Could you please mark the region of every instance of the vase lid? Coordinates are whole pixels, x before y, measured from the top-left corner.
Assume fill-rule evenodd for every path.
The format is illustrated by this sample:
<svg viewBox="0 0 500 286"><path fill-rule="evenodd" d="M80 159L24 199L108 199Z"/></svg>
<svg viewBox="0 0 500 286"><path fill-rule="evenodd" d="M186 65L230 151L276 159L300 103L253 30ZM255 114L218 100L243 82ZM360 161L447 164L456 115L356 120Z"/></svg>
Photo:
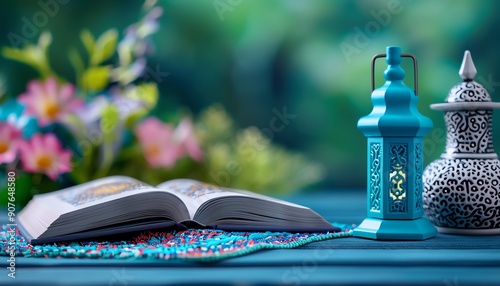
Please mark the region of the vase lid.
<svg viewBox="0 0 500 286"><path fill-rule="evenodd" d="M452 88L445 100L445 103L436 104L432 104L430 108L437 110L465 110L488 109L500 108L500 103L492 102L490 95L482 85L474 80L477 71L473 62L470 51L466 50L464 56L460 70L459 69L459 74L463 81Z"/></svg>

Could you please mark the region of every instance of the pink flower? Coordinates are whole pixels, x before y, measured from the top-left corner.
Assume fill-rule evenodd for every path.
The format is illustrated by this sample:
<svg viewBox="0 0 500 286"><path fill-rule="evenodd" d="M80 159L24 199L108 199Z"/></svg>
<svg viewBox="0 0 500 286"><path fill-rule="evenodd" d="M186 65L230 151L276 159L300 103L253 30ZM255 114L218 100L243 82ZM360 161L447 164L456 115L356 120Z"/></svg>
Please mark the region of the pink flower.
<svg viewBox="0 0 500 286"><path fill-rule="evenodd" d="M173 133L174 131L172 126L164 123L154 117L149 117L138 125L135 131L137 137L142 147L146 159L151 166L156 167L164 166L165 167L169 167L173 166L177 159L182 156L182 150L173 140Z"/></svg>
<svg viewBox="0 0 500 286"><path fill-rule="evenodd" d="M72 170L71 159L72 153L68 150L64 150L60 142L54 134L48 133L50 134L34 134L29 141L21 141L19 146L20 152L20 158L23 165L23 169L28 172L39 173L45 174L54 181L57 177L60 174L68 172Z"/></svg>
<svg viewBox="0 0 500 286"><path fill-rule="evenodd" d="M19 101L26 106L25 113L28 115L33 115L37 117L41 126L44 126L56 121L60 121L69 113L80 107L84 104L82 100L75 97L75 87L70 84L64 84L59 86L55 78L48 78L45 82L39 81L32 81L27 84L27 92L19 96Z"/></svg>
<svg viewBox="0 0 500 286"><path fill-rule="evenodd" d="M195 138L193 132L191 120L183 120L175 130L172 125L164 123L154 117L149 117L138 125L135 132L144 152L144 155L149 164L154 167L172 167L178 159L187 154L196 160L202 159L202 153Z"/></svg>
<svg viewBox="0 0 500 286"><path fill-rule="evenodd" d="M197 140L195 136L192 121L188 118L184 118L180 123L176 129L174 135L176 139L181 145L183 149L183 152L187 153L190 157L197 161L201 160L203 156L201 149Z"/></svg>
<svg viewBox="0 0 500 286"><path fill-rule="evenodd" d="M19 140L21 135L21 131L16 128L8 122L0 122L0 164L4 163L8 163L12 162L16 158Z"/></svg>

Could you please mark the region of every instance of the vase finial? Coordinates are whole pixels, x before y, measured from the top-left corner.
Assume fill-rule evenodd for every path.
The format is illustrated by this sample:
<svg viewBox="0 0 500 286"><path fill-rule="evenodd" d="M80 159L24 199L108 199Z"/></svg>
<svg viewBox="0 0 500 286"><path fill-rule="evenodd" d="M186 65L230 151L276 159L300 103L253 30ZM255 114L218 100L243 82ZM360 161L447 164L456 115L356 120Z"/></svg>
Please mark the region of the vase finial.
<svg viewBox="0 0 500 286"><path fill-rule="evenodd" d="M472 81L477 73L477 71L471 57L471 54L469 50L465 50L464 56L461 67L459 73L459 74L464 81Z"/></svg>

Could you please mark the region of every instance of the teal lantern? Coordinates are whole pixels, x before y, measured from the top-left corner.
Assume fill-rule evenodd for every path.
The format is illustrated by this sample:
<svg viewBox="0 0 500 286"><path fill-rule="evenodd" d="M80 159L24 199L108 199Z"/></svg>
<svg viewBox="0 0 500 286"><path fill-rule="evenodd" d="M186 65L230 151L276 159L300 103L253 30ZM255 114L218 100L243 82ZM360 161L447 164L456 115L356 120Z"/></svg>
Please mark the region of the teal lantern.
<svg viewBox="0 0 500 286"><path fill-rule="evenodd" d="M418 97L417 92L417 66L416 59L413 55L401 54L401 47L387 47L387 54L377 54L372 61L372 96L373 109L370 114L361 118L358 122L358 127L367 138L367 217L354 231L354 236L373 239L388 240L423 240L434 236L438 233L436 229L423 215L422 188L423 152L423 137L432 129L432 121L428 118L421 115L417 108ZM374 90L374 69L376 58L385 57L388 66L384 73L386 81L382 87ZM409 57L413 59L415 92L404 84L405 71L400 67L402 57Z"/></svg>

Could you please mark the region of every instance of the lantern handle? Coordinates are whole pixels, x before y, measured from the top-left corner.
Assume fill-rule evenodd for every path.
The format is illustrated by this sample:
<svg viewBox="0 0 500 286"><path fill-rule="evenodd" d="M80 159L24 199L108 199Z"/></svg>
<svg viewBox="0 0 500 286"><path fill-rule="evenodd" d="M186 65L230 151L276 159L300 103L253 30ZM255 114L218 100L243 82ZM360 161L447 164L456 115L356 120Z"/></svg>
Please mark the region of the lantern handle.
<svg viewBox="0 0 500 286"><path fill-rule="evenodd" d="M418 95L418 72L417 61L415 56L411 54L401 54L401 57L408 57L412 58L414 67L414 89L415 95ZM374 76L375 66L376 59L380 58L385 57L388 55L386 54L378 54L373 57L373 58L371 62L371 88L372 92L374 91L375 87L375 80Z"/></svg>

